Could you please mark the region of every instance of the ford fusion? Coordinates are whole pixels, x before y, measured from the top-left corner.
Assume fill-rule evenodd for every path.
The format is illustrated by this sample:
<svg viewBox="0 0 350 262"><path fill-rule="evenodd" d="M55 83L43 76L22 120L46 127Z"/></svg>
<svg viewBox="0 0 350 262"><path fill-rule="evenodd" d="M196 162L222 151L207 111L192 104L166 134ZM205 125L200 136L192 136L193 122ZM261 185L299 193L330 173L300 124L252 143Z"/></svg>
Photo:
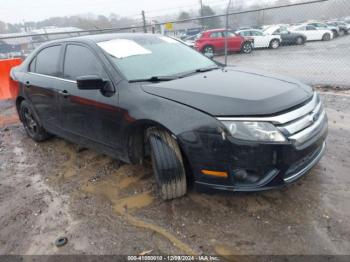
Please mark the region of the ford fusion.
<svg viewBox="0 0 350 262"><path fill-rule="evenodd" d="M36 141L43 141L55 135L129 163L141 163L146 159L151 159L159 194L164 200L184 196L191 185L200 190L255 191L271 189L289 184L306 174L320 159L324 151L327 132L327 117L319 96L312 88L292 79L241 67L224 67L174 39L158 35L142 34L110 34L73 38L46 43L33 52L22 64L11 71L11 77L19 82L20 90L16 103L19 115L27 134Z"/></svg>

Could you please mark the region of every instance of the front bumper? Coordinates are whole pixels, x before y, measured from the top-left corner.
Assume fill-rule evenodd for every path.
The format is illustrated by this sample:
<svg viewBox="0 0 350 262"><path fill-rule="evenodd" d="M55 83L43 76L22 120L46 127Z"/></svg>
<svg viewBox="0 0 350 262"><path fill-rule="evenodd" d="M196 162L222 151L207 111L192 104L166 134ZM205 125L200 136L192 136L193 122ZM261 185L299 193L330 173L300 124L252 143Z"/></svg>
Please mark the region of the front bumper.
<svg viewBox="0 0 350 262"><path fill-rule="evenodd" d="M214 189L230 191L259 191L266 190L283 186L293 182L309 172L309 170L316 165L322 156L325 150L325 142L328 131L327 117L316 95L311 102L294 111L284 114L282 119L287 121L279 126L283 132L289 132L288 143L283 144L273 143L243 142L230 137L226 137L221 133L214 129L210 130L203 128L200 130L181 134L178 138L182 149L187 157L194 179L195 186L201 190L206 189ZM212 176L204 173L203 170L209 170L228 174L224 177ZM312 125L306 122L310 117L316 117ZM291 120L297 113L300 113L296 119ZM275 118L276 122L282 118ZM306 109L308 114L304 115Z"/></svg>

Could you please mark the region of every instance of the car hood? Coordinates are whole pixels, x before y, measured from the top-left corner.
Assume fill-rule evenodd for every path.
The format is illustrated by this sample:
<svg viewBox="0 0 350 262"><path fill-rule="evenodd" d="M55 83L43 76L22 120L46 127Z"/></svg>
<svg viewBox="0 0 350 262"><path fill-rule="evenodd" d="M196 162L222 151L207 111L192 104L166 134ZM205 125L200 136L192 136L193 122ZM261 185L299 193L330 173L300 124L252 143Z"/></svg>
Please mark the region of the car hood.
<svg viewBox="0 0 350 262"><path fill-rule="evenodd" d="M227 67L227 68L215 70L203 73L199 73L191 76L170 81L153 84L143 84L142 88L145 92L183 104L215 116L241 116L272 115L287 110L304 102L312 97L313 93L312 88L292 79L255 70L238 67Z"/></svg>

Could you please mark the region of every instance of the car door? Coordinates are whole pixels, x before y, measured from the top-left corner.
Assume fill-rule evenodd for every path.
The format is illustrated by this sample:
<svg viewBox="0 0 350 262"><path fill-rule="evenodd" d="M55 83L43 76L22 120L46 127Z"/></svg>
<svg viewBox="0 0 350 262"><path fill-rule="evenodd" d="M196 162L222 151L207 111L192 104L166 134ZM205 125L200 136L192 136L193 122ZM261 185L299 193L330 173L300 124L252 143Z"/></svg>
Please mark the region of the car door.
<svg viewBox="0 0 350 262"><path fill-rule="evenodd" d="M269 46L267 45L266 44L266 36L264 36L262 32L255 30L250 30L250 32L252 36L254 39L254 46L258 48L263 48Z"/></svg>
<svg viewBox="0 0 350 262"><path fill-rule="evenodd" d="M308 40L320 40L322 38L321 35L320 31L315 27L310 25L308 25L307 27L306 25L306 30L308 33Z"/></svg>
<svg viewBox="0 0 350 262"><path fill-rule="evenodd" d="M59 77L60 75L59 67L62 51L62 45L56 45L46 47L39 51L37 55L32 60L29 65L28 72L25 79L25 94L33 106L41 121L44 126L49 129L59 127L57 99L57 92L59 87L62 83Z"/></svg>
<svg viewBox="0 0 350 262"><path fill-rule="evenodd" d="M238 36L232 32L227 32L228 46L228 50L231 51L240 51L242 43L242 41L240 37L236 37ZM225 36L225 33L224 34Z"/></svg>
<svg viewBox="0 0 350 262"><path fill-rule="evenodd" d="M63 64L63 77L67 84L64 89L60 90L60 94L59 98L60 104L60 116L62 128L68 133L85 141L99 144L108 148L118 149L120 145L119 134L120 127L119 124L119 116L121 113L118 107L118 93L106 94L100 90L80 90L77 86L77 78L84 76L96 76L106 81L110 81L113 86L108 69L102 60L92 48L81 44L73 43L68 43L65 48L65 54Z"/></svg>
<svg viewBox="0 0 350 262"><path fill-rule="evenodd" d="M212 32L209 37L210 38L210 42L213 47L214 45L214 49L217 51L221 51L224 50L224 41L223 32L219 31L221 32Z"/></svg>

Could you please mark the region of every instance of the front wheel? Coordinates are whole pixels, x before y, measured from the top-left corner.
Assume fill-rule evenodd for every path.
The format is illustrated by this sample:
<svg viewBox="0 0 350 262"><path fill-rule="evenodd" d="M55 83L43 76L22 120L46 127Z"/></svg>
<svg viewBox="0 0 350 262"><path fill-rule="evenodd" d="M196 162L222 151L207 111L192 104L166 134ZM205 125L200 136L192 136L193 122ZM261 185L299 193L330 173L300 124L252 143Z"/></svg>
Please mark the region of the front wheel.
<svg viewBox="0 0 350 262"><path fill-rule="evenodd" d="M34 140L38 142L44 141L50 137L50 135L42 126L37 116L31 106L27 101L23 101L20 105L20 117L23 123L24 128L28 136Z"/></svg>
<svg viewBox="0 0 350 262"><path fill-rule="evenodd" d="M322 40L325 41L329 41L331 38L330 34L328 33L327 33L323 35Z"/></svg>
<svg viewBox="0 0 350 262"><path fill-rule="evenodd" d="M160 196L164 200L169 200L181 197L185 195L187 190L187 186L186 175L181 152L177 141L172 137L170 133L164 130L154 127L147 130L147 136L151 149L151 154L152 164Z"/></svg>
<svg viewBox="0 0 350 262"><path fill-rule="evenodd" d="M242 53L248 54L252 52L253 48L252 43L248 42L245 42L242 47L241 50Z"/></svg>
<svg viewBox="0 0 350 262"><path fill-rule="evenodd" d="M302 37L298 37L296 40L296 44L299 45L305 44L303 43L305 42L304 39Z"/></svg>
<svg viewBox="0 0 350 262"><path fill-rule="evenodd" d="M277 49L280 45L280 41L278 39L275 39L271 40L269 47L272 49Z"/></svg>

